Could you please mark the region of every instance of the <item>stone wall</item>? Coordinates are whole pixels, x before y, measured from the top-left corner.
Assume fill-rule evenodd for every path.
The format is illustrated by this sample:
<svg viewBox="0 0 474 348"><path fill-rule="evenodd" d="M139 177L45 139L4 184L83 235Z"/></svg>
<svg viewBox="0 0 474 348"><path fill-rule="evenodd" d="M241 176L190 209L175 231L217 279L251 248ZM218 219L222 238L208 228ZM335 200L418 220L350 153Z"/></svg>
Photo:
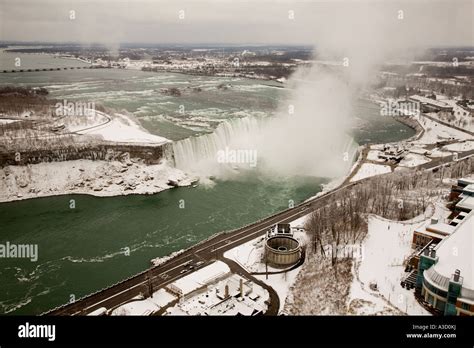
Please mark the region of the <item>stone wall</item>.
<svg viewBox="0 0 474 348"><path fill-rule="evenodd" d="M97 143L89 145L69 145L62 148L42 149L38 149L23 151L16 151L9 150L0 152L0 167L11 165L21 165L34 164L46 162L54 162L84 159L89 160L103 160L108 161L117 160L138 159L142 160L147 164L156 164L165 158L174 163L174 157L171 143L156 146L141 144L136 144L107 143Z"/></svg>

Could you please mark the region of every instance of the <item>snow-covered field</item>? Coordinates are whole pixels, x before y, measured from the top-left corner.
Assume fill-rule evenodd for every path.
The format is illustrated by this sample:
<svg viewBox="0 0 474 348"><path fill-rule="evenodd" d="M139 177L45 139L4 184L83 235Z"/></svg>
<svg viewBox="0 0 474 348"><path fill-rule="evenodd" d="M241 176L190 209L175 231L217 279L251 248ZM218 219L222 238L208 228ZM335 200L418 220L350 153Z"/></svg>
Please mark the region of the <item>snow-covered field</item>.
<svg viewBox="0 0 474 348"><path fill-rule="evenodd" d="M399 166L404 167L413 167L418 166L425 163L430 162L430 159L422 155L415 153L410 152L400 161Z"/></svg>
<svg viewBox="0 0 474 348"><path fill-rule="evenodd" d="M382 152L377 150L370 150L368 153L367 158L368 160L380 162L384 162L385 160L378 157Z"/></svg>
<svg viewBox="0 0 474 348"><path fill-rule="evenodd" d="M451 152L443 151L437 148L433 150L432 149L430 156L431 157L444 157L452 155L452 153Z"/></svg>
<svg viewBox="0 0 474 348"><path fill-rule="evenodd" d="M377 175L391 172L391 170L390 166L384 165L380 165L369 163L364 163L360 168L356 174L352 177L350 181L352 182L360 180L368 177Z"/></svg>
<svg viewBox="0 0 474 348"><path fill-rule="evenodd" d="M110 122L100 126L82 131L78 130L76 133L100 136L103 139L109 141L137 143L144 143L163 144L169 142L169 140L165 138L151 134L141 128L139 124L126 115L115 113ZM97 111L95 112L100 114L101 114Z"/></svg>
<svg viewBox="0 0 474 348"><path fill-rule="evenodd" d="M368 315L379 314L393 314L406 313L412 315L428 315L429 313L415 300L414 293L400 286L400 281L405 274L403 262L411 253L411 243L413 230L420 225L420 221L415 219L413 223L391 221L375 216L369 216L368 235L363 243L364 256L360 262L353 268L354 278L351 288L348 310L350 314ZM372 283L377 285L377 290L373 290L368 286Z"/></svg>
<svg viewBox="0 0 474 348"><path fill-rule="evenodd" d="M420 144L432 144L444 140L453 139L464 140L472 138L469 134L457 130L434 121L426 117L420 116L419 121L421 125L425 131L421 138L413 143Z"/></svg>
<svg viewBox="0 0 474 348"><path fill-rule="evenodd" d="M266 275L256 275L255 277L269 285L277 292L280 302L279 314L283 311L286 300L289 295L292 286L295 282L298 274L301 270L301 267L297 268L288 272L277 274L272 274L268 275L268 280Z"/></svg>
<svg viewBox="0 0 474 348"><path fill-rule="evenodd" d="M474 141L467 141L465 142L457 143L444 146L443 149L445 149L451 151L458 151L462 152L463 151L467 151L474 150Z"/></svg>

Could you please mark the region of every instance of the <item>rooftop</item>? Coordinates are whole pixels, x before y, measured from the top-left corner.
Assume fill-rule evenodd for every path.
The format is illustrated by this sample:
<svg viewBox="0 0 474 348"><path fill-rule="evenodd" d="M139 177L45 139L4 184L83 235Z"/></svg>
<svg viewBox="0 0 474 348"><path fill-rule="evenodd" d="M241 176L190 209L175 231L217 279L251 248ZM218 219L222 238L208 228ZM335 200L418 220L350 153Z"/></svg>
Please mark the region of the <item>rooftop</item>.
<svg viewBox="0 0 474 348"><path fill-rule="evenodd" d="M439 238L444 236L449 235L456 229L456 226L453 226L442 222L432 223L434 222L429 222L415 229L415 232L428 235L434 236Z"/></svg>
<svg viewBox="0 0 474 348"><path fill-rule="evenodd" d="M450 105L444 102L421 96L417 95L414 95L410 97L410 99L418 101L421 103L428 104L438 107L443 108L452 108Z"/></svg>
<svg viewBox="0 0 474 348"><path fill-rule="evenodd" d="M474 196L474 184L471 184L467 185L467 186L463 188L463 193L467 193L465 194Z"/></svg>
<svg viewBox="0 0 474 348"><path fill-rule="evenodd" d="M435 249L439 260L432 268L430 279L439 285L446 284L446 280L450 279L456 269L459 269L463 278L463 287L468 291L474 289L474 276L473 272L474 258L473 250L474 246L474 212L471 212L457 227L455 231L451 235L440 242Z"/></svg>
<svg viewBox="0 0 474 348"><path fill-rule="evenodd" d="M186 295L206 285L211 283L220 277L230 273L229 267L224 263L220 261L217 261L209 265L194 272L193 272L186 276L177 280L171 284L170 284L172 288L181 292L181 294Z"/></svg>
<svg viewBox="0 0 474 348"><path fill-rule="evenodd" d="M474 196L464 195L466 194L462 194L460 195L461 199L456 205L457 206L455 207L462 208L469 210L474 210Z"/></svg>

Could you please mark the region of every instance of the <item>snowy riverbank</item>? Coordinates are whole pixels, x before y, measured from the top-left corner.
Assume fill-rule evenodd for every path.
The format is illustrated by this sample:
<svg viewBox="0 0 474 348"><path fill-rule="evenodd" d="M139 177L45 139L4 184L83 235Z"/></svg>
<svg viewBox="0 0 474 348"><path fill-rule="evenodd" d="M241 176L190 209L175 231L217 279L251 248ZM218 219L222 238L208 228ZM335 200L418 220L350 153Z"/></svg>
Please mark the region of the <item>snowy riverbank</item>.
<svg viewBox="0 0 474 348"><path fill-rule="evenodd" d="M190 186L192 181L184 172L172 167L165 162L154 165L147 165L139 161L132 162L79 160L71 161L43 163L24 166L7 166L0 169L0 202L13 201L23 199L70 194L87 194L97 196L115 196L133 194L154 194L176 186Z"/></svg>

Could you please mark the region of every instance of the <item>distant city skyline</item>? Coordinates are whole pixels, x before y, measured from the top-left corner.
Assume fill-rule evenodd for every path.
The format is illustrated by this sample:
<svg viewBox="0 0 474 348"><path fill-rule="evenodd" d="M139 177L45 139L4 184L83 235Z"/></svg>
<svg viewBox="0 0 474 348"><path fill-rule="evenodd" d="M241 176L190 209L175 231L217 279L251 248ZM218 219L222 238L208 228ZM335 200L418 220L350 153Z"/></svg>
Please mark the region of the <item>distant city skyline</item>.
<svg viewBox="0 0 474 348"><path fill-rule="evenodd" d="M330 42L340 42L339 46L356 43L360 40L371 40L374 33L387 41L396 41L396 37L403 37L415 46L421 42L427 46L472 46L474 26L472 17L473 3L468 0L418 1L341 1L329 2L325 1L219 0L178 1L162 0L157 1L143 0L135 1L113 0L98 1L80 0L2 0L0 7L0 41L100 44L115 46L126 43L168 44L307 45L317 45L320 40Z"/></svg>

